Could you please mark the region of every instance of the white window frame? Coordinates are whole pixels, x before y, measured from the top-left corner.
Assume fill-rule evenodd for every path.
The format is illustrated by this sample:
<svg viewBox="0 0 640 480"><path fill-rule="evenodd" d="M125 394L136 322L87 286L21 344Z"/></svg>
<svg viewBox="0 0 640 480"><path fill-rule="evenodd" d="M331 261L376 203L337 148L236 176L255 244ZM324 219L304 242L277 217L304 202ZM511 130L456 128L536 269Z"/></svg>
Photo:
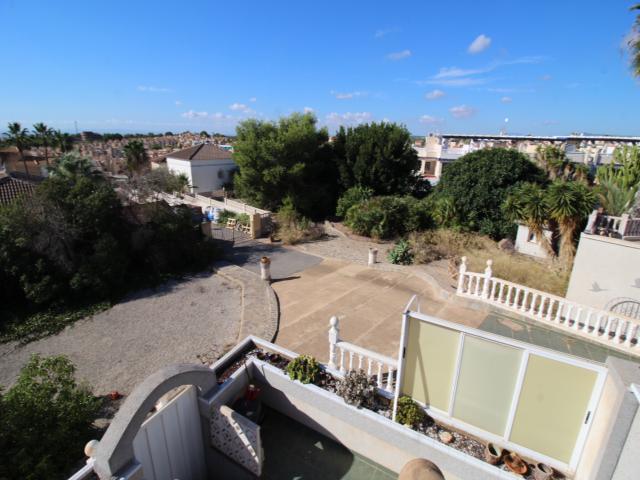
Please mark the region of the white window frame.
<svg viewBox="0 0 640 480"><path fill-rule="evenodd" d="M418 312L406 309L403 316L398 357L398 367L393 406L393 417L395 421L398 401L402 388L409 322L410 318L460 332L460 341L457 356L456 370L454 374L448 411L444 411L419 402L431 417L438 421L505 448L549 465L567 475L573 475L577 469L589 431L591 427L607 376L608 370L604 365L520 341L476 329ZM595 371L597 375L592 394L587 406L587 417L579 432L570 461L568 464L509 441L530 354L532 354ZM464 338L469 335L522 350L522 356L504 435L497 435L457 419L452 416L464 345ZM408 308L412 304L413 300L409 302Z"/></svg>

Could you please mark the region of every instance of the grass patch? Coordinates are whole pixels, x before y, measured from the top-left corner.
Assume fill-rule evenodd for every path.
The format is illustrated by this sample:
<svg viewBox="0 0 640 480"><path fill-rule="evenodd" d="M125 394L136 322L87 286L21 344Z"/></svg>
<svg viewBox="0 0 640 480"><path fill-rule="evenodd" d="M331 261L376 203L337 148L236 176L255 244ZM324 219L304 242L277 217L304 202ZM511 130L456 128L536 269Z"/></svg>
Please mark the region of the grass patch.
<svg viewBox="0 0 640 480"><path fill-rule="evenodd" d="M499 249L497 243L488 237L469 233L464 233L446 229L439 229L411 234L409 240L414 256L414 263L424 264L443 259L453 259L457 261L463 256L467 257L469 270L475 272L483 272L489 259L493 260L493 275L502 279L561 296L566 294L571 269L563 268L556 262L538 259L516 253L506 251Z"/></svg>
<svg viewBox="0 0 640 480"><path fill-rule="evenodd" d="M26 344L57 333L77 321L83 318L94 315L111 307L113 305L109 302L102 302L86 306L54 309L50 309L46 311L28 314L22 313L10 313L8 317L9 319L2 327L0 331L0 343L4 343L12 341L18 341L22 344Z"/></svg>

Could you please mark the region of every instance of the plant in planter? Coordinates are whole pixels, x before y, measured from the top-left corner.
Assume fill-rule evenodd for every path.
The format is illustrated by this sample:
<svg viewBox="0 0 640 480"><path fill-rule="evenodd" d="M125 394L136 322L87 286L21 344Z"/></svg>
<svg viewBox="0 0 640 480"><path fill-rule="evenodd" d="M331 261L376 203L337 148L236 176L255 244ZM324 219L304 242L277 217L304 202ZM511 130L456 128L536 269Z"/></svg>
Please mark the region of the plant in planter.
<svg viewBox="0 0 640 480"><path fill-rule="evenodd" d="M362 370L357 371L353 370L345 374L344 379L339 382L337 386L336 393L343 398L345 402L358 408L364 407L372 409L375 405L376 383L374 379L370 377Z"/></svg>
<svg viewBox="0 0 640 480"><path fill-rule="evenodd" d="M403 396L398 399L398 403L396 415L396 421L411 428L415 428L425 422L428 417L424 410L409 396Z"/></svg>
<svg viewBox="0 0 640 480"><path fill-rule="evenodd" d="M288 364L286 370L291 379L300 381L302 383L306 384L315 382L320 372L320 368L318 363L313 356L306 355L300 355Z"/></svg>
<svg viewBox="0 0 640 480"><path fill-rule="evenodd" d="M503 449L496 445L491 442L485 445L484 456L486 461L492 465L496 465L502 461L503 453Z"/></svg>

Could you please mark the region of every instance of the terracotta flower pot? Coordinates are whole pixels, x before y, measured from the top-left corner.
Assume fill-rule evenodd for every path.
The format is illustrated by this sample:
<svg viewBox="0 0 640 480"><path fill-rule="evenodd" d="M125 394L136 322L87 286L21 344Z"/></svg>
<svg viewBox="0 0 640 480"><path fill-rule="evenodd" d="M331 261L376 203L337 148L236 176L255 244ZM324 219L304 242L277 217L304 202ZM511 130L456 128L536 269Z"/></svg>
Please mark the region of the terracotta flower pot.
<svg viewBox="0 0 640 480"><path fill-rule="evenodd" d="M522 460L517 454L512 452L504 457L504 462L509 469L514 473L521 475L525 475L527 473L528 467L527 463Z"/></svg>
<svg viewBox="0 0 640 480"><path fill-rule="evenodd" d="M554 472L553 468L543 463L537 463L532 467L533 475L535 480L550 480L553 476Z"/></svg>
<svg viewBox="0 0 640 480"><path fill-rule="evenodd" d="M501 461L503 454L503 450L499 447L492 443L485 444L484 454L485 460L489 463L493 465L497 465Z"/></svg>

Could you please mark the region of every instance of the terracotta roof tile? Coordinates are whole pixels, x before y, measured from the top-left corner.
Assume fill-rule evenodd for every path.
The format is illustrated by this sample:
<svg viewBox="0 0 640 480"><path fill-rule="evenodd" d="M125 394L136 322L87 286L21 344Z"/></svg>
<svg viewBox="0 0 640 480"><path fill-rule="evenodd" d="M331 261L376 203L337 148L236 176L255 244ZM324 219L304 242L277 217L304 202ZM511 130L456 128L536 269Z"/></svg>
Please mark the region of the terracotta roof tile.
<svg viewBox="0 0 640 480"><path fill-rule="evenodd" d="M217 146L212 144L202 144L193 147L171 153L166 155L167 158L171 158L189 160L232 160L232 153Z"/></svg>

